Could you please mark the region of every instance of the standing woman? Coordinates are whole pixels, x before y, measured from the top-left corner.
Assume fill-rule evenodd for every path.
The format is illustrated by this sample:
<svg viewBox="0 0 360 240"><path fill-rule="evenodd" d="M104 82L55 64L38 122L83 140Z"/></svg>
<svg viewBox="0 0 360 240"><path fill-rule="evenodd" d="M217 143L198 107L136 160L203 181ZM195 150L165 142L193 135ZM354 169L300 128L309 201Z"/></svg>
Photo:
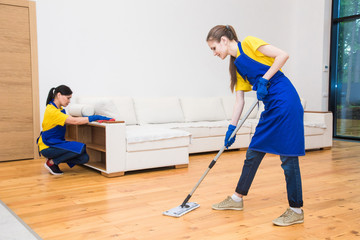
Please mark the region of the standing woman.
<svg viewBox="0 0 360 240"><path fill-rule="evenodd" d="M45 168L48 169L51 174L56 175L61 175L63 173L58 166L61 163L66 163L71 167L77 164L84 164L88 162L89 158L88 154L86 152L86 148L85 144L78 142L65 140L66 124L80 125L83 124L98 120L109 120L110 118L97 115L86 117L73 117L66 114L64 107L68 105L72 96L72 92L70 88L64 85L63 85L50 89L46 103L46 107L42 124L42 131L38 140L39 153L48 159L45 164Z"/></svg>
<svg viewBox="0 0 360 240"><path fill-rule="evenodd" d="M290 207L279 217L272 222L276 225L285 226L304 222L302 191L301 179L298 156L305 156L303 117L303 109L297 92L290 81L281 70L288 58L287 53L255 37L248 36L242 42L238 41L236 33L232 26L217 25L211 29L206 40L214 55L224 59L230 54L230 64L229 68L231 77L230 87L233 92L235 88L236 100L232 120L225 137L225 146L229 148L236 138L229 139L238 122L244 106L244 92L252 90L257 91L257 98L264 103L265 109L262 113L254 135L247 151L241 175L234 193L223 201L212 206L214 210L243 210L243 196L247 195L258 168L266 153L280 155L281 165L284 171L286 183L288 203Z"/></svg>

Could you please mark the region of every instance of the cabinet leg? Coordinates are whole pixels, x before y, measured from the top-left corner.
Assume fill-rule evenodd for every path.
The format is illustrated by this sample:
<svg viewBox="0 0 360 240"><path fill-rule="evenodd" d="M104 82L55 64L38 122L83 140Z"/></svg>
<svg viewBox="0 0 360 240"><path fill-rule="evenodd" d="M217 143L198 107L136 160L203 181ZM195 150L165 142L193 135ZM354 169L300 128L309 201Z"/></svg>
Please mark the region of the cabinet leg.
<svg viewBox="0 0 360 240"><path fill-rule="evenodd" d="M322 147L324 148L319 148L322 150L331 150L332 147Z"/></svg>
<svg viewBox="0 0 360 240"><path fill-rule="evenodd" d="M115 177L124 176L125 172L121 172L109 173L101 172L102 175L110 178L113 177Z"/></svg>
<svg viewBox="0 0 360 240"><path fill-rule="evenodd" d="M177 169L182 168L188 168L188 164L181 164L179 165L175 165L176 170Z"/></svg>

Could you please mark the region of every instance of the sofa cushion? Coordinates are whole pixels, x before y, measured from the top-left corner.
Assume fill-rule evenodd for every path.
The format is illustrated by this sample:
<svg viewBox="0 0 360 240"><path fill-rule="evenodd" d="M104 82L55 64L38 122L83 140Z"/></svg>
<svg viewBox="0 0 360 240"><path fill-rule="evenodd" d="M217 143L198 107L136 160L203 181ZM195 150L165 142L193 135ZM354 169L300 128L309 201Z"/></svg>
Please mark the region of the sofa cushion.
<svg viewBox="0 0 360 240"><path fill-rule="evenodd" d="M226 115L226 119L231 120L236 99L234 95L230 96L228 96L222 97L222 101L225 111ZM250 107L256 100L256 98L250 97L246 97L244 98L245 102L245 107L244 105L243 111L240 118L243 118L246 113ZM249 116L249 120L250 119L256 118L258 111L258 107L255 107L254 109Z"/></svg>
<svg viewBox="0 0 360 240"><path fill-rule="evenodd" d="M95 112L95 114L109 117L114 118L119 121L121 119L118 119L119 113L119 111L114 103L110 98L106 97L78 97L77 99L77 103L82 104L86 104L94 106Z"/></svg>
<svg viewBox="0 0 360 240"><path fill-rule="evenodd" d="M186 122L209 121L214 121L225 120L226 116L224 110L220 97L185 97L180 99L182 108L184 113L185 121Z"/></svg>
<svg viewBox="0 0 360 240"><path fill-rule="evenodd" d="M66 107L66 111L69 115L77 117L84 117L94 115L95 111L94 107L92 105L80 104L70 104Z"/></svg>
<svg viewBox="0 0 360 240"><path fill-rule="evenodd" d="M326 129L326 125L325 124L321 122L309 121L305 121L304 124L304 134L305 136L316 135L323 135ZM244 122L252 125L251 132L253 134L255 133L256 127L259 121L259 119L249 119Z"/></svg>
<svg viewBox="0 0 360 240"><path fill-rule="evenodd" d="M210 128L210 133L208 134L212 137L217 136L224 136L225 138L225 135L228 129L228 126L223 126L225 127L216 127ZM243 125L238 131L236 135L250 134L251 130L252 129L248 126Z"/></svg>
<svg viewBox="0 0 360 240"><path fill-rule="evenodd" d="M126 125L137 124L136 116L133 107L133 100L129 97L101 97L81 96L76 99L77 103L84 104L88 104L94 106L95 110L95 114L107 116L115 119L119 121L125 121Z"/></svg>
<svg viewBox="0 0 360 240"><path fill-rule="evenodd" d="M152 126L153 127L147 126L127 126L126 129L126 135L127 143L142 142L152 141L180 137L189 137L191 134L188 132L180 130L164 128L160 127Z"/></svg>
<svg viewBox="0 0 360 240"><path fill-rule="evenodd" d="M123 97L113 96L115 97L111 97L111 98L113 102L116 106L118 110L119 114L118 118L120 119L118 120L124 120L127 126L128 125L133 125L138 123L135 111L133 98L129 97Z"/></svg>
<svg viewBox="0 0 360 240"><path fill-rule="evenodd" d="M325 131L327 127L326 127L325 123L321 122L309 121L304 121L304 128L305 136L317 135L321 135L324 134Z"/></svg>
<svg viewBox="0 0 360 240"><path fill-rule="evenodd" d="M126 129L127 151L129 152L151 150L158 149L173 148L187 146L190 144L191 137L190 133L185 131L165 128L154 126L127 126Z"/></svg>
<svg viewBox="0 0 360 240"><path fill-rule="evenodd" d="M258 118L259 119L261 114L264 110L264 105L262 101L259 102L259 107L258 112L256 118ZM306 106L306 100L304 98L300 98L301 103L304 110L305 110Z"/></svg>
<svg viewBox="0 0 360 240"><path fill-rule="evenodd" d="M225 136L226 131L229 124L229 121L225 120L226 121L217 121L209 122L211 121L193 122L179 123L157 124L155 126L156 126L164 128L177 129L183 130L188 132L191 133L193 139L194 138L212 137L217 136ZM237 135L244 134L250 134L251 128L251 124L245 122L243 126L238 131ZM154 126L153 124L149 126Z"/></svg>
<svg viewBox="0 0 360 240"><path fill-rule="evenodd" d="M134 98L135 108L136 113L138 120L141 125L145 124L154 123L184 122L184 117L179 100L178 98L174 97L165 97L163 98Z"/></svg>
<svg viewBox="0 0 360 240"><path fill-rule="evenodd" d="M306 136L321 135L323 135L325 131L325 129L323 128L316 127L304 126L305 137Z"/></svg>
<svg viewBox="0 0 360 240"><path fill-rule="evenodd" d="M305 99L300 97L300 99L302 106L305 111L306 108L306 100Z"/></svg>
<svg viewBox="0 0 360 240"><path fill-rule="evenodd" d="M260 119L261 114L264 110L264 105L262 101L260 101L259 104L259 106L257 114L256 119Z"/></svg>
<svg viewBox="0 0 360 240"><path fill-rule="evenodd" d="M165 149L176 149L180 147L184 147L186 148L189 146L190 142L190 137L188 136L182 136L184 137L179 137L167 139L162 139L151 141L143 142L139 142L127 143L127 152L138 152L154 150Z"/></svg>

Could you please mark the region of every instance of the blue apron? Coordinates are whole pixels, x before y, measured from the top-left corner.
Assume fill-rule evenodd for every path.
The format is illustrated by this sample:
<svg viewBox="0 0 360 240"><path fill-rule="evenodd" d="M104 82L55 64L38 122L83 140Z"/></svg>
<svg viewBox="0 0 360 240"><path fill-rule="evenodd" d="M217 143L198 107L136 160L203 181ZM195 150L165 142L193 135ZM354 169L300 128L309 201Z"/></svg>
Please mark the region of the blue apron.
<svg viewBox="0 0 360 240"><path fill-rule="evenodd" d="M296 90L288 78L279 70L269 81L268 94L263 101L265 109L261 114L260 119L248 149L285 156L301 156L305 155L305 149L304 130L303 117L304 111L300 99ZM270 67L254 60L245 54L239 41L238 46L241 54L234 62L238 72L243 78L248 80L253 87L253 90L256 90L257 81L267 72Z"/></svg>
<svg viewBox="0 0 360 240"><path fill-rule="evenodd" d="M44 144L50 147L52 147L66 150L79 154L81 153L85 145L85 144L79 142L73 141L66 141L65 138L66 126L64 123L64 126L57 125L57 126L53 128L46 131L42 131L40 135L42 138ZM65 109L64 109L60 111L63 113L66 114ZM53 105L57 108L57 107L54 103L54 102L49 103Z"/></svg>

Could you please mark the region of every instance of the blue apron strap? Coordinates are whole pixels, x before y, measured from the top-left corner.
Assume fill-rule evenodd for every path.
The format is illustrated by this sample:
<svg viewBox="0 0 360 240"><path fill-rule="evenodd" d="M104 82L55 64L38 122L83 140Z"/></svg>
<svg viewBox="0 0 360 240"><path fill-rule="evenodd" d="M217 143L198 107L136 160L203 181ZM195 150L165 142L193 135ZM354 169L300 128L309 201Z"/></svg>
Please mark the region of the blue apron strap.
<svg viewBox="0 0 360 240"><path fill-rule="evenodd" d="M36 141L37 144L38 146L39 138L42 136L42 131L41 131L39 136ZM41 157L41 155L39 147L39 145L38 148L39 157Z"/></svg>
<svg viewBox="0 0 360 240"><path fill-rule="evenodd" d="M58 109L59 109L53 101L52 101L48 104L51 104L57 108ZM61 112L65 114L66 114L66 113L65 109L62 109ZM60 107L60 109L61 109L61 108Z"/></svg>
<svg viewBox="0 0 360 240"><path fill-rule="evenodd" d="M48 104L51 104L57 108L58 108L54 102L52 101Z"/></svg>
<svg viewBox="0 0 360 240"><path fill-rule="evenodd" d="M238 47L240 51L240 54L244 54L241 44L241 42L238 42Z"/></svg>

